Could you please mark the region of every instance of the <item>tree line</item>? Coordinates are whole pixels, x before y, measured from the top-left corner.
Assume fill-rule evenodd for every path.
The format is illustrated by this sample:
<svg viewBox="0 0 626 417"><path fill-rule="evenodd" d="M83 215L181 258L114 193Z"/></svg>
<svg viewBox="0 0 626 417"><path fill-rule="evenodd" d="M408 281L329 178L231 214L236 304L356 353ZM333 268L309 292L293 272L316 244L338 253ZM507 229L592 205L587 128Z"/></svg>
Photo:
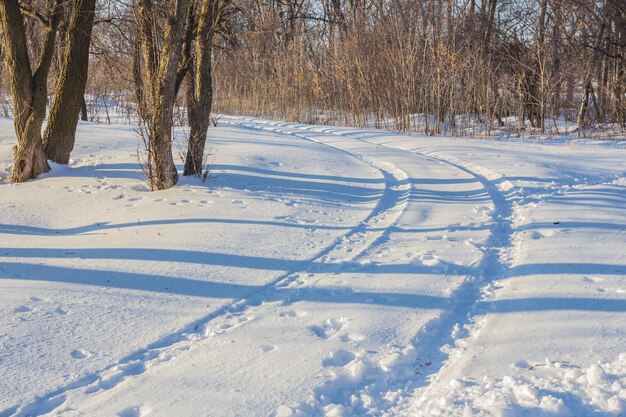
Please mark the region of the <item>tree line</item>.
<svg viewBox="0 0 626 417"><path fill-rule="evenodd" d="M12 180L20 183L49 170L48 160L67 165L74 145L78 117L86 114L85 93L105 97L115 95L128 113L138 120L147 149L146 168L153 189L166 189L176 184L178 176L172 151L173 125L181 122L190 126L183 175L201 175L211 110L309 122L382 127L433 134L462 132L466 127L479 125L489 129L514 123L517 129L543 130L562 119L579 127L610 125L626 128L626 83L624 51L626 46L626 3L622 0L89 0L0 0L2 86L10 90L16 137ZM45 117L49 117L45 130L41 133ZM183 107L184 118L174 110Z"/></svg>
<svg viewBox="0 0 626 417"><path fill-rule="evenodd" d="M217 51L215 108L221 111L324 123L340 123L362 126L391 127L398 130L424 132L429 134L456 133L473 124L498 127L513 119L519 129L532 128L542 131L560 118L576 123L582 128L589 125L618 124L626 128L626 83L624 51L626 44L626 2L621 0L240 0L241 14L234 24L234 39L226 39Z"/></svg>

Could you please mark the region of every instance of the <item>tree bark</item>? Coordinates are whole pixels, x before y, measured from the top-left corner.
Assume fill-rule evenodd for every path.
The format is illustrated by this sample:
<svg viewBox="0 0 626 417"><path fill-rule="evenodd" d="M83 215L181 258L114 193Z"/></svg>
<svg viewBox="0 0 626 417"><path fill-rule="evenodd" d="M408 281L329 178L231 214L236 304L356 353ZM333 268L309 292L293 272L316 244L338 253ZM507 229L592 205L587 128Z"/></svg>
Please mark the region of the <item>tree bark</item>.
<svg viewBox="0 0 626 417"><path fill-rule="evenodd" d="M81 97L80 104L80 117L81 121L88 121L88 114L86 102L84 95L84 93Z"/></svg>
<svg viewBox="0 0 626 417"><path fill-rule="evenodd" d="M14 159L12 177L12 182L22 182L36 178L41 174L50 170L45 155L41 139L41 129L46 112L48 74L53 57L58 20L58 13L55 7L48 19L36 69L33 74L28 52L25 27L18 0L0 0L0 24L8 68L10 87L13 99L14 109L14 124L18 143L14 148ZM54 6L59 5L57 0Z"/></svg>
<svg viewBox="0 0 626 417"><path fill-rule="evenodd" d="M176 81L177 71L182 55L181 48L184 29L184 23L190 0L178 0L174 2L168 2L165 26L162 34L155 33L157 17L152 0L138 0L137 5L139 32L138 41L143 64L141 74L145 80L141 89L146 106L144 117L150 148L149 156L151 160L154 176L150 180L154 189L161 190L173 187L178 182L178 174L173 160L172 149L173 106L176 98ZM160 51L156 48L159 43L162 45Z"/></svg>
<svg viewBox="0 0 626 417"><path fill-rule="evenodd" d="M552 42L553 59L552 60L552 73L556 74L557 78L555 83L554 92L552 100L552 117L557 117L561 115L562 99L562 87L563 81L561 75L561 54L558 52L561 50L562 40L562 27L564 20L561 4L558 1L552 4L555 17L555 21L553 29Z"/></svg>
<svg viewBox="0 0 626 417"><path fill-rule="evenodd" d="M490 48L491 39L493 31L495 19L495 15L497 7L497 0L490 0L489 5L488 13L485 32L484 39L484 44L486 48ZM484 1L480 4L484 5Z"/></svg>
<svg viewBox="0 0 626 417"><path fill-rule="evenodd" d="M43 141L47 158L57 163L65 164L69 162L70 154L74 147L76 127L84 98L84 92L87 80L89 60L89 50L96 0L73 0L69 23L65 39L65 51L54 99L50 112L48 124L44 133Z"/></svg>
<svg viewBox="0 0 626 417"><path fill-rule="evenodd" d="M592 87L590 79L585 83L585 87L583 97L578 113L577 120L577 125L582 129L585 125L589 99L592 91Z"/></svg>
<svg viewBox="0 0 626 417"><path fill-rule="evenodd" d="M200 8L200 12L195 40L195 53L192 57L193 63L187 75L187 97L188 115L190 126L190 134L184 170L184 176L202 174L204 154L208 128L210 123L210 116L212 104L212 47L215 19L219 13L219 0L203 0Z"/></svg>

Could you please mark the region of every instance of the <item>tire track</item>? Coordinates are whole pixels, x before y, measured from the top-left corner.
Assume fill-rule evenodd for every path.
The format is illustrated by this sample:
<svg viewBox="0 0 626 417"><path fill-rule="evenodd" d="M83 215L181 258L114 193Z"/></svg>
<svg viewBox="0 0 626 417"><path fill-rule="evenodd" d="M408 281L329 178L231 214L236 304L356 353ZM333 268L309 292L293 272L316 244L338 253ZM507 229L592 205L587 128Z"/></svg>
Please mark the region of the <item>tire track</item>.
<svg viewBox="0 0 626 417"><path fill-rule="evenodd" d="M305 262L310 266L306 269L297 269L284 273L247 296L233 300L219 308L179 329L164 336L150 344L125 356L116 362L39 397L32 402L22 406L13 406L0 412L0 417L11 416L17 417L36 416L50 413L62 407L71 396L78 395L82 392L87 395L114 388L122 382L134 376L142 374L148 369L163 362L167 362L189 349L193 345L212 336L208 326L218 319L237 317L260 305L266 300L276 298L271 296L281 288L289 286L297 280L300 273L315 272L316 265L323 264L328 256L340 255L342 243L355 237L364 245L360 250L350 254L350 259L354 259L369 248L368 240L372 237L372 233L367 231L375 227L384 231L388 222L392 223L399 217L406 206L410 188L407 174L389 163L369 161L364 157L302 135L275 131L273 132L297 137L317 143L343 152L366 163L381 172L385 180L385 188L382 196L367 217L346 233L336 238L332 243Z"/></svg>
<svg viewBox="0 0 626 417"><path fill-rule="evenodd" d="M459 341L471 338L470 327L476 327L475 317L488 311L478 309L486 295L493 294L494 282L506 276L509 268L502 259L503 251L512 248L513 223L513 212L512 205L492 181L501 177L481 167L469 167L458 160L428 152L413 151L382 144L374 143L359 137L354 133L342 133L341 130L329 129L318 131L313 127L304 125L283 123L279 126L351 138L372 145L410 153L437 160L469 175L477 180L489 195L494 207L492 212L488 238L482 247L483 255L473 274L469 275L449 296L450 309L426 324L413 339L410 359L414 360L405 367L418 371L409 373L412 377L395 381L386 381L389 385L387 390L375 392L376 396L384 398L389 393L404 393L386 411L380 410L373 415L394 414L406 407L416 389L423 388L422 398L428 395L431 381L446 367L453 365L452 359L462 353L462 348L456 346ZM372 387L363 385L361 391L369 391Z"/></svg>
<svg viewBox="0 0 626 417"><path fill-rule="evenodd" d="M362 249L353 253L334 254L335 250L325 253L320 259L325 260L331 259L336 256L354 260L359 258L366 252L383 240L391 227L395 224L406 208L411 191L411 184L408 174L391 163L367 157L327 143L304 134L283 129L274 125L264 126L264 122L253 120L257 123L232 123L240 126L292 136L326 146L347 154L360 160L378 170L383 174L386 186L385 191L379 203L382 207L377 207L373 213L361 223L360 227L353 231L348 233L341 238L342 241L348 241L354 236L360 238ZM353 239L351 246L356 245Z"/></svg>
<svg viewBox="0 0 626 417"><path fill-rule="evenodd" d="M488 239L483 246L483 256L474 274L470 276L454 291L450 295L450 310L427 324L414 339L414 345L425 363L432 362L428 367L422 367L417 364L420 373L418 378L403 390L407 395L390 412L394 414L407 406L415 389L425 387L416 404L428 396L432 387L431 382L448 366L454 366L465 349L458 346L460 341L468 341L477 329L476 316L488 313L484 308L479 308L483 300L494 292L494 282L507 276L509 269L502 257L503 252L513 247L513 212L512 205L492 181L501 177L481 167L469 167L458 160L433 153L404 150L411 153L429 157L456 168L476 178L487 192L494 206ZM361 141L372 143L353 134L349 136ZM398 149L384 144L380 146Z"/></svg>

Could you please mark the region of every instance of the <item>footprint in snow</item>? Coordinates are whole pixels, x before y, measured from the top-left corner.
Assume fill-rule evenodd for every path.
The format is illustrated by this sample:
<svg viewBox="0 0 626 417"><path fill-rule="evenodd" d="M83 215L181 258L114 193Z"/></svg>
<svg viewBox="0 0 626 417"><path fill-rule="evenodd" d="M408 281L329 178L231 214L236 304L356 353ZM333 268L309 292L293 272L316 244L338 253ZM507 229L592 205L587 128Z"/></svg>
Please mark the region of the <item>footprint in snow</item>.
<svg viewBox="0 0 626 417"><path fill-rule="evenodd" d="M71 357L75 359L84 359L88 357L92 356L92 353L88 351L81 349L75 349L70 352Z"/></svg>
<svg viewBox="0 0 626 417"><path fill-rule="evenodd" d="M421 263L426 266L434 266L438 264L440 262L438 258L435 254L431 252L428 252L421 255L420 258Z"/></svg>
<svg viewBox="0 0 626 417"><path fill-rule="evenodd" d="M213 329L207 328L205 332L206 335L219 335L226 334L235 328L243 325L249 321L253 320L255 318L252 316L244 316L238 317L233 315L228 318L235 320L228 323L223 323L219 325Z"/></svg>
<svg viewBox="0 0 626 417"><path fill-rule="evenodd" d="M264 344L260 346L260 348L264 353L270 352L276 349L277 348L275 345L269 344Z"/></svg>
<svg viewBox="0 0 626 417"><path fill-rule="evenodd" d="M591 283L597 283L602 282L605 280L602 278L590 276L584 276L583 281Z"/></svg>
<svg viewBox="0 0 626 417"><path fill-rule="evenodd" d="M92 394L104 390L109 390L113 388L130 376L138 376L146 371L145 363L138 361L115 366L108 371L108 375L102 377L96 382L83 391L86 394Z"/></svg>
<svg viewBox="0 0 626 417"><path fill-rule="evenodd" d="M533 231L531 235L531 237L533 240L537 240L545 237L549 237L553 235L554 235L555 232L550 230L541 232L535 231Z"/></svg>
<svg viewBox="0 0 626 417"><path fill-rule="evenodd" d="M322 362L322 365L326 367L340 367L344 366L353 361L357 357L355 353L347 350L340 349L340 350L333 352L329 352Z"/></svg>
<svg viewBox="0 0 626 417"><path fill-rule="evenodd" d="M148 415L149 410L142 406L132 406L124 409L117 413L117 417L142 417Z"/></svg>
<svg viewBox="0 0 626 417"><path fill-rule="evenodd" d="M309 326L309 330L318 337L322 339L327 339L333 336L343 329L348 323L348 319L341 317L337 318L328 318L320 325Z"/></svg>
<svg viewBox="0 0 626 417"><path fill-rule="evenodd" d="M544 235L542 233L534 231L533 233L532 231L531 238L534 240L538 240L544 237Z"/></svg>
<svg viewBox="0 0 626 417"><path fill-rule="evenodd" d="M339 337L340 341L345 343L352 342L359 342L365 340L365 336L359 334L353 333L354 334L349 333L345 333L347 334L344 334Z"/></svg>
<svg viewBox="0 0 626 417"><path fill-rule="evenodd" d="M307 315L308 315L308 313L304 311L301 311L290 310L279 313L280 318L281 317L287 317L291 318L298 317L303 317Z"/></svg>
<svg viewBox="0 0 626 417"><path fill-rule="evenodd" d="M61 315L66 315L68 312L60 306L57 306L53 311L58 314Z"/></svg>
<svg viewBox="0 0 626 417"><path fill-rule="evenodd" d="M184 199L183 199L176 202L171 202L170 205L175 206L180 206L194 202L192 200Z"/></svg>
<svg viewBox="0 0 626 417"><path fill-rule="evenodd" d="M13 310L15 314L16 313L21 313L30 312L34 310L30 307L25 305L21 305Z"/></svg>

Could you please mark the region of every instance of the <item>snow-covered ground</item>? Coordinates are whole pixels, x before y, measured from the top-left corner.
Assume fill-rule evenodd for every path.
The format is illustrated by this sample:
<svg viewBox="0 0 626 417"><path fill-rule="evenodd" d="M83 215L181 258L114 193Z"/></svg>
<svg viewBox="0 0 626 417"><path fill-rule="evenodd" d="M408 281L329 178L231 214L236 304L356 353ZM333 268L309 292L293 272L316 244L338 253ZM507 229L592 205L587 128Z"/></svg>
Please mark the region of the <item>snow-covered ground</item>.
<svg viewBox="0 0 626 417"><path fill-rule="evenodd" d="M219 126L210 130L214 174L208 182L183 178L173 190L148 192L137 158L138 141L132 126L81 124L72 163L25 184L0 183L0 417L9 416L413 416L624 416L626 410L626 143L573 140L544 143L401 136L383 132L272 122L249 118L221 116ZM0 119L0 170L9 173L14 136L10 119Z"/></svg>

